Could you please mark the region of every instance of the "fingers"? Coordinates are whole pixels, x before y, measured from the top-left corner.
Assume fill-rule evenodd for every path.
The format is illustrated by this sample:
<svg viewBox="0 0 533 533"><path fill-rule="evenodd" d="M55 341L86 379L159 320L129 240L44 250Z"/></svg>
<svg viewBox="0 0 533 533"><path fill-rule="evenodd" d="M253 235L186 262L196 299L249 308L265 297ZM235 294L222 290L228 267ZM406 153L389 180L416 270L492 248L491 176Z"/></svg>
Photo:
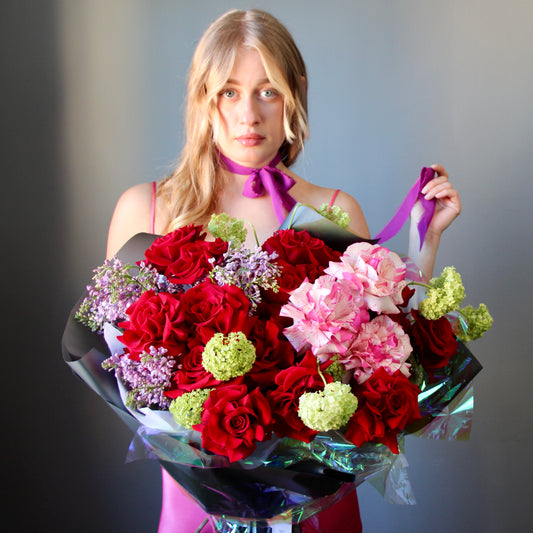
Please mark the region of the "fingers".
<svg viewBox="0 0 533 533"><path fill-rule="evenodd" d="M458 192L452 186L449 181L437 181L441 178L437 178L429 183L427 185L422 192L425 194L425 199L429 200L433 198L437 198L452 197L458 196Z"/></svg>
<svg viewBox="0 0 533 533"><path fill-rule="evenodd" d="M436 199L440 200L443 204L452 209L458 214L461 212L461 202L458 191L455 189L449 181L449 177L445 168L442 165L434 164L430 166L436 173L438 175L424 186L421 192L427 200Z"/></svg>
<svg viewBox="0 0 533 533"><path fill-rule="evenodd" d="M421 191L425 196L425 199L429 200L433 198L441 198L458 196L457 192L448 181L449 177L445 168L442 165L434 164L430 166L436 173L438 175L426 184Z"/></svg>
<svg viewBox="0 0 533 533"><path fill-rule="evenodd" d="M432 168L437 174L437 176L444 176L448 177L448 174L446 170L442 165L437 164L433 164L429 167Z"/></svg>

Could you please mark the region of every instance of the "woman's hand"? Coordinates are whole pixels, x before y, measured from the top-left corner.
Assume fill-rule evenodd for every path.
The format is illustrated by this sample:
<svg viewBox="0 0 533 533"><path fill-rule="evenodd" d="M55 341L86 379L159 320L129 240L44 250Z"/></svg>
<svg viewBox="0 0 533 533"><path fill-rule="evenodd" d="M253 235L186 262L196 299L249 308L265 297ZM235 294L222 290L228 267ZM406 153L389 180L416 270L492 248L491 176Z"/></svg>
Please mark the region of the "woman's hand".
<svg viewBox="0 0 533 533"><path fill-rule="evenodd" d="M411 227L409 237L409 255L420 268L425 278L429 280L432 276L437 252L441 236L443 232L461 212L461 201L458 193L449 182L447 171L440 165L431 165L437 176L425 185L422 192L427 200L435 199L435 211L426 233L424 241L420 247L418 228L418 224L423 214L423 208L421 202L417 201L411 211Z"/></svg>
<svg viewBox="0 0 533 533"><path fill-rule="evenodd" d="M422 191L426 200L436 199L434 215L426 232L432 236L440 236L443 232L461 212L461 203L459 195L456 189L454 189L449 180L447 171L440 165L435 164L430 166L436 172L437 176L425 185ZM421 203L417 202L411 212L411 216L412 222L417 224L422 216L423 210Z"/></svg>

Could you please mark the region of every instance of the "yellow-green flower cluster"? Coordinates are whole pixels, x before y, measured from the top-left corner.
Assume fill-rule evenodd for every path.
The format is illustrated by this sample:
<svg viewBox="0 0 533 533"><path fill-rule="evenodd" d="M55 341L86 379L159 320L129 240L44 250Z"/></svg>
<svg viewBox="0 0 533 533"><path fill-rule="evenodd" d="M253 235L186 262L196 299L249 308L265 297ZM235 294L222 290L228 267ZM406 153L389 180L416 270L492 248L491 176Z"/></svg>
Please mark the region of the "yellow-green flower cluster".
<svg viewBox="0 0 533 533"><path fill-rule="evenodd" d="M430 287L427 291L425 299L420 303L419 308L420 313L426 318L430 320L435 320L454 310L458 309L465 296L465 292L460 275L452 265L444 268L440 277L430 279Z"/></svg>
<svg viewBox="0 0 533 533"><path fill-rule="evenodd" d="M182 426L188 429L192 429L192 426L201 423L201 420L203 412L203 406L209 395L212 389L197 389L184 394L178 397L171 402L169 409L175 421Z"/></svg>
<svg viewBox="0 0 533 533"><path fill-rule="evenodd" d="M230 332L227 337L221 333L217 333L209 340L204 349L202 357L202 364L205 369L213 374L216 379L222 381L226 381L245 374L252 368L256 358L255 346L246 337L244 333L240 332Z"/></svg>
<svg viewBox="0 0 533 533"><path fill-rule="evenodd" d="M246 241L247 231L244 227L244 220L234 218L225 213L217 214L212 216L208 225L208 229L215 238L218 237L225 241L230 242L232 248L238 248Z"/></svg>
<svg viewBox="0 0 533 533"><path fill-rule="evenodd" d="M461 341L466 342L478 339L487 331L492 327L493 320L485 304L481 303L478 309L476 309L470 305L459 310L462 317L466 321L467 327L462 331L457 332L457 336Z"/></svg>
<svg viewBox="0 0 533 533"><path fill-rule="evenodd" d="M339 429L346 425L357 408L358 402L357 398L351 391L349 385L343 384L339 382L333 382L326 385L323 391L313 392L304 394L300 397L298 413L299 416L306 426L316 431L326 431Z"/></svg>
<svg viewBox="0 0 533 533"><path fill-rule="evenodd" d="M325 370L325 373L331 375L334 381L341 381L346 371L343 365L337 361L333 361Z"/></svg>
<svg viewBox="0 0 533 533"><path fill-rule="evenodd" d="M318 209L318 211L321 215L335 223L339 226L343 228L348 228L351 220L347 212L340 207L335 205L331 207L326 204L322 204Z"/></svg>

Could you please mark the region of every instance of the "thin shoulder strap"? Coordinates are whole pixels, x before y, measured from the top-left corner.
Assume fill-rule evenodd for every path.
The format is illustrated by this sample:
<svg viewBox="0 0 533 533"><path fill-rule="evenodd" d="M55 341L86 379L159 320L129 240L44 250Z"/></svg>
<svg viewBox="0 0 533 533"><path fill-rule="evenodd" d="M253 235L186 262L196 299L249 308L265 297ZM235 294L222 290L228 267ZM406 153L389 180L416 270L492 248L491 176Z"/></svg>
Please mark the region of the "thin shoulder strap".
<svg viewBox="0 0 533 533"><path fill-rule="evenodd" d="M332 208L337 197L340 191L340 189L337 189L334 193L331 199L328 209L330 209Z"/></svg>
<svg viewBox="0 0 533 533"><path fill-rule="evenodd" d="M151 224L150 231L153 235L155 232L155 219L156 197L156 187L157 189L156 181L152 181L152 188L151 209Z"/></svg>

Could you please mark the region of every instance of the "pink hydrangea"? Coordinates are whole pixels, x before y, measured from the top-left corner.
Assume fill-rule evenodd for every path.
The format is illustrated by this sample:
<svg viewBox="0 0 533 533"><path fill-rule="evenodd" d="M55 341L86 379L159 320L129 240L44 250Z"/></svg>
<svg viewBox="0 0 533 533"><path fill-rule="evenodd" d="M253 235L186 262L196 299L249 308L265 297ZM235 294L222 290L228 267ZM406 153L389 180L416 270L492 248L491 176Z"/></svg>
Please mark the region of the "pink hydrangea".
<svg viewBox="0 0 533 533"><path fill-rule="evenodd" d="M314 283L304 282L292 292L288 303L281 308L280 315L292 318L295 323L284 330L285 335L297 351L309 349L324 362L333 354L343 354L351 344L362 323L366 322L370 319L361 293L351 286L338 280L331 276L324 275L318 278Z"/></svg>
<svg viewBox="0 0 533 533"><path fill-rule="evenodd" d="M402 291L406 284L405 277L406 268L400 257L395 253L381 246L364 242L350 245L341 258L340 262L331 262L325 273L353 284L362 293L368 307L372 310L379 313L395 313L400 312L395 305L402 302Z"/></svg>
<svg viewBox="0 0 533 533"><path fill-rule="evenodd" d="M410 377L409 365L406 361L413 350L408 336L399 324L386 315L379 315L369 322L361 325L359 332L349 349L338 360L345 365L346 369L354 371L354 379L360 384L367 380L378 368L383 367L391 376L399 369L406 377Z"/></svg>

